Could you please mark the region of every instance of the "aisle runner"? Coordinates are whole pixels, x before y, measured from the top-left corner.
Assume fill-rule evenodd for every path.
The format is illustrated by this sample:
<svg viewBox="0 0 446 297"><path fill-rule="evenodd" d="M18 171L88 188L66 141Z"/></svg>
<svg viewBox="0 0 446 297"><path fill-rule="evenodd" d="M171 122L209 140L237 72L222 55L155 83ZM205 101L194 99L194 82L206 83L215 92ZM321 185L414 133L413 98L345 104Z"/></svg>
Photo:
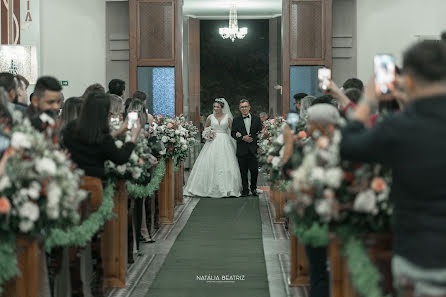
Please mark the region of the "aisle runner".
<svg viewBox="0 0 446 297"><path fill-rule="evenodd" d="M226 199L201 199L192 214L183 230L176 240L164 264L148 292L147 297L219 297L228 296L258 297L269 296L269 292L263 248L261 223L258 198L230 198Z"/></svg>

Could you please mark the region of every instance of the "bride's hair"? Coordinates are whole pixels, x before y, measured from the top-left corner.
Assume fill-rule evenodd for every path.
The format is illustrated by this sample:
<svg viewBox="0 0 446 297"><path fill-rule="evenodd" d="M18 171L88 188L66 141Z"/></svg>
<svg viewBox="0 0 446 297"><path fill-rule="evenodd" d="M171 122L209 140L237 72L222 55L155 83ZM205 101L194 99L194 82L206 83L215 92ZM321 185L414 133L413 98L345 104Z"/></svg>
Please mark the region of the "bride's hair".
<svg viewBox="0 0 446 297"><path fill-rule="evenodd" d="M224 103L220 98L216 98L214 101L214 103L220 103L218 104L222 107L220 108L224 108Z"/></svg>

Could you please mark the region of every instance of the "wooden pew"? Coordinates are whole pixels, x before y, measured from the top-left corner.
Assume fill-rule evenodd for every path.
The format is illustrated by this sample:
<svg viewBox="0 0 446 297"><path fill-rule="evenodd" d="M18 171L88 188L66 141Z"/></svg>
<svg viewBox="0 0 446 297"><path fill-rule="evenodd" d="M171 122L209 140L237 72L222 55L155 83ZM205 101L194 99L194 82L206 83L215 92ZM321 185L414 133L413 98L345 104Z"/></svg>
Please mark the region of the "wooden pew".
<svg viewBox="0 0 446 297"><path fill-rule="evenodd" d="M178 171L176 172L175 173L175 180L174 185L175 183L175 205L179 205L183 204L183 195L184 175L184 161L181 161L178 167Z"/></svg>
<svg viewBox="0 0 446 297"><path fill-rule="evenodd" d="M127 242L128 206L128 198L126 190L126 180L121 180L117 182L115 192L113 213L117 216L106 222L101 246L104 271L104 286L107 287L124 288L126 285L127 257Z"/></svg>
<svg viewBox="0 0 446 297"><path fill-rule="evenodd" d="M160 224L174 224L174 202L175 204L174 189L175 179L173 159L170 158L165 161L166 163L166 167L165 174L160 185L159 193L158 197L159 201L159 218Z"/></svg>
<svg viewBox="0 0 446 297"><path fill-rule="evenodd" d="M290 261L291 259L290 272L290 282L289 286L295 287L296 286L309 286L309 265L308 260L306 254L304 245L300 244L297 237L293 236L293 224L290 220L290 232L291 236L290 241L290 248L291 254Z"/></svg>
<svg viewBox="0 0 446 297"><path fill-rule="evenodd" d="M25 236L19 235L16 240L16 246L18 263L18 267L21 273L21 275L5 283L3 297L45 297L45 281L44 277L45 253L43 247L43 241L38 239L30 240Z"/></svg>

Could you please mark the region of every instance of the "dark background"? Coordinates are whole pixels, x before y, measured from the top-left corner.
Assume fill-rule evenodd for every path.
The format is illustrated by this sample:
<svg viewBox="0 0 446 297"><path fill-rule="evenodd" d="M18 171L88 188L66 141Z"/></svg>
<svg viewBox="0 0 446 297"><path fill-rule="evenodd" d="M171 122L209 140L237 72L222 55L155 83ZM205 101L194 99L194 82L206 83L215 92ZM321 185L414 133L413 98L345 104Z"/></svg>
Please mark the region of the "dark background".
<svg viewBox="0 0 446 297"><path fill-rule="evenodd" d="M234 116L239 115L238 105L240 100L244 98L249 99L251 106L251 112L258 115L262 111L268 112L269 98L269 20L238 20L239 27L248 27L248 33L244 39L237 39L233 42L229 39L223 39L218 32L220 27L228 27L228 20L201 20L200 25L200 73L201 77L200 104L200 112L205 118L212 113L212 106L215 98L222 97L228 101Z"/></svg>

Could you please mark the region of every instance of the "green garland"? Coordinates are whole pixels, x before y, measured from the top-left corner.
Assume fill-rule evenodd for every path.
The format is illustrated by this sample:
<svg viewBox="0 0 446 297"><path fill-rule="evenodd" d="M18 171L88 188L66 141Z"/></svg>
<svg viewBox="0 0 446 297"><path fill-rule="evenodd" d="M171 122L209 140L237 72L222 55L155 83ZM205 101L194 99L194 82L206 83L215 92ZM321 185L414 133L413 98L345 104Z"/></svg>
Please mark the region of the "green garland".
<svg viewBox="0 0 446 297"><path fill-rule="evenodd" d="M66 230L56 228L49 230L49 233L45 240L45 247L48 252L53 248L59 246L85 246L88 242L105 222L113 216L114 198L114 188L115 184L109 181L103 193L103 198L102 203L98 210L92 214L79 226Z"/></svg>
<svg viewBox="0 0 446 297"><path fill-rule="evenodd" d="M379 284L381 277L380 273L372 263L368 255L364 245L360 240L351 236L343 241L343 254L347 259L347 264L353 285L359 296L376 297L382 297L384 296L380 287Z"/></svg>
<svg viewBox="0 0 446 297"><path fill-rule="evenodd" d="M0 242L0 295L3 291L2 285L7 281L20 273L18 266L16 251L15 252L16 243L15 236L9 236L6 238L2 238Z"/></svg>
<svg viewBox="0 0 446 297"><path fill-rule="evenodd" d="M317 222L314 222L309 229L305 226L301 225L295 223L294 228L294 232L297 238L305 245L309 245L315 247L320 247L327 246L330 240L329 237L329 229L327 224L322 225Z"/></svg>
<svg viewBox="0 0 446 297"><path fill-rule="evenodd" d="M145 186L134 184L128 181L126 183L129 196L136 198L143 198L152 196L155 191L158 190L165 173L165 163L164 159L161 159L158 164L154 170L152 178L149 184Z"/></svg>

